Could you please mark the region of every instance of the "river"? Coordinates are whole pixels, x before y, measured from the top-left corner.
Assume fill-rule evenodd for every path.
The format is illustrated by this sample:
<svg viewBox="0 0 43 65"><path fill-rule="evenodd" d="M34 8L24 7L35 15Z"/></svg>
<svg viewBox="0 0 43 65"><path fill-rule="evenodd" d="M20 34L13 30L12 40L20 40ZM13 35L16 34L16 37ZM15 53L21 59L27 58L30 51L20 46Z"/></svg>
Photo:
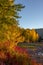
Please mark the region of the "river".
<svg viewBox="0 0 43 65"><path fill-rule="evenodd" d="M40 42L36 43L18 43L18 47L19 46L23 48L27 49L28 53L30 54L32 59L34 59L39 63L43 63L43 42L38 43Z"/></svg>

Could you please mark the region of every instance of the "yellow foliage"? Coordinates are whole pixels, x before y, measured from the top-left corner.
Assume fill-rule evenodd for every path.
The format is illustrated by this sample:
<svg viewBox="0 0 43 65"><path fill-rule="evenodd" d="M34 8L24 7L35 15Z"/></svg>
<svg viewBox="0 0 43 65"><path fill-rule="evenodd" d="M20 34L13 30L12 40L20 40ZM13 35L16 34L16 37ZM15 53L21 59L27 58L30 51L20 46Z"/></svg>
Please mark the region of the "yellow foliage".
<svg viewBox="0 0 43 65"><path fill-rule="evenodd" d="M35 33L37 32L33 29L32 28L30 36L31 34L32 37L32 41L34 42L38 40L38 33Z"/></svg>

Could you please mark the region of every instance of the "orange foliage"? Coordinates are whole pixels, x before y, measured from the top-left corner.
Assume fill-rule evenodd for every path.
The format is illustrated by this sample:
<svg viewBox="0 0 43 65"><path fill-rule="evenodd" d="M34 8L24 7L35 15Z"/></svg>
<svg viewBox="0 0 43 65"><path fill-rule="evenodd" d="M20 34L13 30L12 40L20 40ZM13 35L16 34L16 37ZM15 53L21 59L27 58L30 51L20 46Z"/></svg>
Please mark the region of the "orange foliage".
<svg viewBox="0 0 43 65"><path fill-rule="evenodd" d="M0 59L6 59L6 55L5 55L4 51L0 51Z"/></svg>

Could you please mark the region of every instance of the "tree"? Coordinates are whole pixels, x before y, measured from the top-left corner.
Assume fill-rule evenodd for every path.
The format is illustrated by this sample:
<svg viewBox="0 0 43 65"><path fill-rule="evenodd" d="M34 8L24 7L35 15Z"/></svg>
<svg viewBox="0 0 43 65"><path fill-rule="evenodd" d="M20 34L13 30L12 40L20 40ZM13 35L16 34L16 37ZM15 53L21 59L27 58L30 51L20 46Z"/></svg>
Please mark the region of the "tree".
<svg viewBox="0 0 43 65"><path fill-rule="evenodd" d="M23 4L17 4L13 3L16 1L14 0L0 0L0 24L4 23L7 24L17 25L18 24L17 19L18 17L19 19L18 12L19 10L20 12L22 8L23 8L25 7L21 5Z"/></svg>
<svg viewBox="0 0 43 65"><path fill-rule="evenodd" d="M30 42L30 36L31 38L30 32L31 30L30 29L26 29L26 34L27 38L26 36L26 42Z"/></svg>
<svg viewBox="0 0 43 65"><path fill-rule="evenodd" d="M39 37L38 33L36 33L35 29L32 29L30 34L31 36L32 42L34 42L38 41Z"/></svg>
<svg viewBox="0 0 43 65"><path fill-rule="evenodd" d="M0 0L0 41L4 39L5 41L5 37L7 40L5 33L6 35L6 31L11 32L10 30L13 29L13 26L18 26L18 22L17 19L21 17L18 15L19 11L21 11L22 7L23 8L25 7L21 4L15 4L15 0ZM9 31L10 26L11 28ZM9 35L8 34L8 36L9 36Z"/></svg>

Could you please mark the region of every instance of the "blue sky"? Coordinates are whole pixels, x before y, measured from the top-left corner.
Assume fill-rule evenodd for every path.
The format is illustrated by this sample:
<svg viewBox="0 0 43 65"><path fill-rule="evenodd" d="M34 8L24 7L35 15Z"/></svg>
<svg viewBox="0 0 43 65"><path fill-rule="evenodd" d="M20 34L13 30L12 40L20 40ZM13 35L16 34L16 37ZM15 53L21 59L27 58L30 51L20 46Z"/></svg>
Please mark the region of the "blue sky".
<svg viewBox="0 0 43 65"><path fill-rule="evenodd" d="M20 19L19 20L20 26L24 28L43 28L43 0L15 0L15 3L20 3L26 6L25 7L19 14L19 15L23 17Z"/></svg>

